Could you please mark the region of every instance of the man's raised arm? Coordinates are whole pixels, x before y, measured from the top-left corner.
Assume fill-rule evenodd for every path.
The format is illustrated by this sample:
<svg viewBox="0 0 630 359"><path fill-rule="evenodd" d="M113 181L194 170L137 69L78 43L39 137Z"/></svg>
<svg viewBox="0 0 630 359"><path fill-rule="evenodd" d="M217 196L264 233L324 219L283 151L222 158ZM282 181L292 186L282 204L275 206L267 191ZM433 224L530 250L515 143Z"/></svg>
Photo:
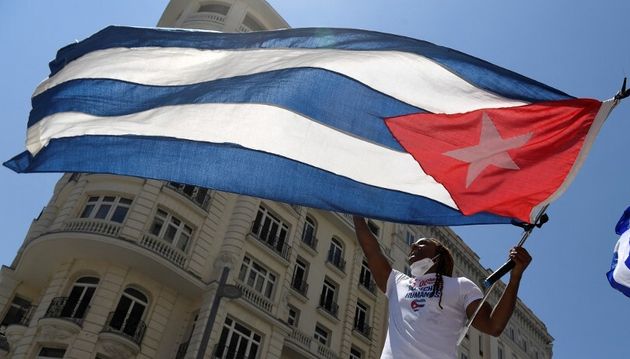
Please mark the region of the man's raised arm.
<svg viewBox="0 0 630 359"><path fill-rule="evenodd" d="M392 269L387 259L383 253L377 240L369 229L365 220L363 217L353 216L354 225L358 241L367 259L368 265L371 272L378 287L384 292L386 291L387 281Z"/></svg>

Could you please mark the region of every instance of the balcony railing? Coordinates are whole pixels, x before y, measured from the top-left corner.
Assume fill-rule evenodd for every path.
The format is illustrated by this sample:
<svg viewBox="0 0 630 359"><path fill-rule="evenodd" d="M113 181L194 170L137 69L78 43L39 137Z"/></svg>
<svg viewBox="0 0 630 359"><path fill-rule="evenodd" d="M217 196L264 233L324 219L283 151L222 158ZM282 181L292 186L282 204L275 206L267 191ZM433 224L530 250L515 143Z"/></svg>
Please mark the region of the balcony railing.
<svg viewBox="0 0 630 359"><path fill-rule="evenodd" d="M4 319L3 324L7 326L16 324L17 325L28 326L33 312L34 307L31 305L23 305L18 307L14 307L6 314Z"/></svg>
<svg viewBox="0 0 630 359"><path fill-rule="evenodd" d="M309 235L311 236L305 235L307 236L303 236L302 240L302 244L303 243L310 248L316 251L317 246L318 242L318 238L314 235Z"/></svg>
<svg viewBox="0 0 630 359"><path fill-rule="evenodd" d="M185 358L190 342L190 340L188 341L180 344L178 348L177 354L175 359L181 359Z"/></svg>
<svg viewBox="0 0 630 359"><path fill-rule="evenodd" d="M369 339L371 339L371 332L372 328L365 323L359 323L355 322L354 325L353 329L364 336Z"/></svg>
<svg viewBox="0 0 630 359"><path fill-rule="evenodd" d="M360 281L359 282L359 286L364 288L370 292L374 294L376 291L376 284L373 280L365 281L367 280L362 280Z"/></svg>
<svg viewBox="0 0 630 359"><path fill-rule="evenodd" d="M125 318L123 314L115 312L110 312L107 319L103 332L107 332L117 334L133 342L138 345L140 345L142 341L146 328L146 324L141 320L130 318Z"/></svg>
<svg viewBox="0 0 630 359"><path fill-rule="evenodd" d="M345 267L346 263L344 258L340 255L333 255L330 251L327 258L327 262L330 263L337 268L343 272L345 272Z"/></svg>
<svg viewBox="0 0 630 359"><path fill-rule="evenodd" d="M293 289L299 293L304 296L306 296L308 289L308 284L305 280L301 279L300 280L294 279L291 284L292 289Z"/></svg>
<svg viewBox="0 0 630 359"><path fill-rule="evenodd" d="M10 347L7 339L5 335L0 333L0 351L4 351L8 352L10 351Z"/></svg>
<svg viewBox="0 0 630 359"><path fill-rule="evenodd" d="M266 312L271 313L273 308L273 304L271 301L252 289L252 288L241 283L235 284L241 289L243 294L243 298L244 298L255 306L261 309Z"/></svg>
<svg viewBox="0 0 630 359"><path fill-rule="evenodd" d="M114 237L118 237L121 226L117 223L103 220L93 219L75 219L65 224L64 230L72 232L80 232L95 233L108 236Z"/></svg>
<svg viewBox="0 0 630 359"><path fill-rule="evenodd" d="M188 199L203 209L207 210L210 200L211 196L210 191L206 188L195 186L183 184L175 182L168 182L167 186Z"/></svg>
<svg viewBox="0 0 630 359"><path fill-rule="evenodd" d="M291 339L302 347L308 351L310 351L311 345L313 338L300 331L296 329L295 329L290 333L289 338Z"/></svg>
<svg viewBox="0 0 630 359"><path fill-rule="evenodd" d="M215 345L212 356L213 359L243 359L251 357L258 357L256 353L252 353L251 351L259 347L250 346L249 353L247 353L245 344L241 342L237 348L231 347L224 345Z"/></svg>
<svg viewBox="0 0 630 359"><path fill-rule="evenodd" d="M197 28L198 27L205 27L208 23L218 25L223 25L225 22L225 15L220 14L216 13L205 12L201 12L192 15L185 19L182 25L184 28L189 27Z"/></svg>
<svg viewBox="0 0 630 359"><path fill-rule="evenodd" d="M146 233L140 242L140 245L154 252L167 259L173 263L181 268L185 267L186 258L186 254L179 249L174 247L170 244L150 234Z"/></svg>
<svg viewBox="0 0 630 359"><path fill-rule="evenodd" d="M322 300L320 300L320 303L319 308L320 308L334 317L337 318L338 312L339 307L337 303L326 303Z"/></svg>
<svg viewBox="0 0 630 359"><path fill-rule="evenodd" d="M280 241L278 237L265 239L260 236L252 231L250 234L259 242L263 244L284 259L288 261L290 251L289 250L290 248L286 242L287 241Z"/></svg>
<svg viewBox="0 0 630 359"><path fill-rule="evenodd" d="M68 297L55 297L51 302L43 318L59 318L73 322L80 326L82 326L85 314L89 308L88 304L83 308L79 307L83 304L71 299L70 301Z"/></svg>
<svg viewBox="0 0 630 359"><path fill-rule="evenodd" d="M318 344L318 353L320 358L329 359L338 359L339 357L332 349L322 344Z"/></svg>

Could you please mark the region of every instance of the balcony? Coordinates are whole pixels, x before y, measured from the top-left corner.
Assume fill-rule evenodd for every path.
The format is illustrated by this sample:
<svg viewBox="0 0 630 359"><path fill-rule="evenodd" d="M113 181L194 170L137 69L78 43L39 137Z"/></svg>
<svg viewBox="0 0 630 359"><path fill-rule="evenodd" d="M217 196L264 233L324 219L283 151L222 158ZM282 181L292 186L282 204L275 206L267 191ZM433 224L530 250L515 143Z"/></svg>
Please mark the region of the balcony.
<svg viewBox="0 0 630 359"><path fill-rule="evenodd" d="M258 242L262 244L269 249L274 253L282 258L283 260L288 262L290 252L290 248L286 242L287 241L280 241L279 237L269 238L266 239L260 236L253 232L250 232L250 235Z"/></svg>
<svg viewBox="0 0 630 359"><path fill-rule="evenodd" d="M297 329L294 329L289 335L289 339L297 344L303 349L310 352L311 350L311 344L313 340L312 336L309 336L302 332Z"/></svg>
<svg viewBox="0 0 630 359"><path fill-rule="evenodd" d="M143 247L158 254L159 255L165 258L180 268L184 269L186 261L186 254L179 249L172 246L168 243L164 241L153 235L146 233L143 237L139 244Z"/></svg>
<svg viewBox="0 0 630 359"><path fill-rule="evenodd" d="M308 285L308 284L304 279L300 278L294 278L294 279L291 284L291 288L300 294L305 297L307 297Z"/></svg>
<svg viewBox="0 0 630 359"><path fill-rule="evenodd" d="M186 355L190 342L190 340L188 341L179 345L177 353L175 359L184 359Z"/></svg>
<svg viewBox="0 0 630 359"><path fill-rule="evenodd" d="M187 28L208 29L208 25L214 25L221 29L225 21L225 15L217 13L207 12L200 12L190 16L184 20L181 26Z"/></svg>
<svg viewBox="0 0 630 359"><path fill-rule="evenodd" d="M138 346L140 346L146 329L146 325L142 320L130 318L129 317L125 318L120 313L114 312L110 312L107 318L106 324L103 330L104 333L111 333L120 336Z"/></svg>
<svg viewBox="0 0 630 359"><path fill-rule="evenodd" d="M184 197L185 197L205 211L207 211L210 201L211 197L210 190L202 187L195 186L183 184L175 182L168 182L167 187L173 190Z"/></svg>
<svg viewBox="0 0 630 359"><path fill-rule="evenodd" d="M57 297L52 300L43 318L54 318L63 320L74 323L78 327L82 326L85 314L89 308L89 305L85 305L76 301L76 299L69 300L69 297Z"/></svg>
<svg viewBox="0 0 630 359"><path fill-rule="evenodd" d="M6 354L7 353L10 351L9 343L7 339L4 334L0 333L0 352L1 354L3 350Z"/></svg>
<svg viewBox="0 0 630 359"><path fill-rule="evenodd" d="M114 237L118 237L120 230L121 226L119 223L108 221L96 219L74 219L65 224L64 231L73 232L79 232L94 233L107 236Z"/></svg>
<svg viewBox="0 0 630 359"><path fill-rule="evenodd" d="M338 318L338 312L339 308L338 304L333 302L329 303L325 303L322 299L320 302L318 309L322 310L336 319Z"/></svg>
<svg viewBox="0 0 630 359"><path fill-rule="evenodd" d="M343 273L345 273L345 269L346 263L345 259L339 254L333 254L329 251L326 262L331 264L334 267L338 269Z"/></svg>
<svg viewBox="0 0 630 359"><path fill-rule="evenodd" d="M358 284L359 287L364 289L371 293L372 294L376 294L376 284L373 280L369 279L371 280L360 280Z"/></svg>
<svg viewBox="0 0 630 359"><path fill-rule="evenodd" d="M320 344L319 343L317 352L318 352L320 358L329 359L339 359L339 356L330 348L322 344Z"/></svg>
<svg viewBox="0 0 630 359"><path fill-rule="evenodd" d="M371 330L373 329L364 322L364 323L355 322L354 324L353 331L354 331L360 334L366 338L371 340Z"/></svg>
<svg viewBox="0 0 630 359"><path fill-rule="evenodd" d="M312 235L310 236L303 236L301 242L306 248L315 252L317 252L318 239L316 236Z"/></svg>
<svg viewBox="0 0 630 359"><path fill-rule="evenodd" d="M252 289L252 288L241 283L237 283L236 286L241 289L243 294L243 298L252 304L256 307L268 313L271 313L273 308L273 304L271 301Z"/></svg>

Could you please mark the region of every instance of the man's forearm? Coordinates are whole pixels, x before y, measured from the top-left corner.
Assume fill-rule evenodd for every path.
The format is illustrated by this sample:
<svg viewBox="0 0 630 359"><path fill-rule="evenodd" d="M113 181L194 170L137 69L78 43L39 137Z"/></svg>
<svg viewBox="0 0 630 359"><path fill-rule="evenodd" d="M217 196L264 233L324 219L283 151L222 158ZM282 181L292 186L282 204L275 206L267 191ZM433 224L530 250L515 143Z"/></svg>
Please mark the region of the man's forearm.
<svg viewBox="0 0 630 359"><path fill-rule="evenodd" d="M357 239L367 259L368 265L378 287L385 293L387 280L391 271L391 266L383 254L377 240L368 228L365 219L353 215L353 218Z"/></svg>

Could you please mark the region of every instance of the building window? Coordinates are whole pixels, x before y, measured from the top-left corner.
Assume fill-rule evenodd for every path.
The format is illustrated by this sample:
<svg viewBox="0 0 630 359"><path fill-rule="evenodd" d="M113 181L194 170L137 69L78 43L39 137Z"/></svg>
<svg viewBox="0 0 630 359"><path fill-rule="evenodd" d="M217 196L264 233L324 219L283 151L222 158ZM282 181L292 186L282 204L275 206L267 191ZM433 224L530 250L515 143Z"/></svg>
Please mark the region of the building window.
<svg viewBox="0 0 630 359"><path fill-rule="evenodd" d="M15 295L0 325L0 333L4 333L4 329L8 326L14 324L19 324L26 325L29 318L32 306L30 301Z"/></svg>
<svg viewBox="0 0 630 359"><path fill-rule="evenodd" d="M296 308L290 305L289 306L288 318L287 322L290 326L295 327L299 326L298 325L300 315L300 311Z"/></svg>
<svg viewBox="0 0 630 359"><path fill-rule="evenodd" d="M39 352L36 358L39 359L62 358L63 358L65 354L66 350L61 348L42 347Z"/></svg>
<svg viewBox="0 0 630 359"><path fill-rule="evenodd" d="M298 257L295 264L294 269L292 281L292 288L296 290L301 294L306 295L308 288L307 278L309 265L304 259Z"/></svg>
<svg viewBox="0 0 630 359"><path fill-rule="evenodd" d="M99 279L95 277L81 277L74 284L67 298L55 298L51 304L46 315L56 317L76 319L83 319L99 282ZM58 303L54 303L56 299Z"/></svg>
<svg viewBox="0 0 630 359"><path fill-rule="evenodd" d="M318 343L325 346L329 346L329 343L330 331L318 323L315 327L314 337Z"/></svg>
<svg viewBox="0 0 630 359"><path fill-rule="evenodd" d="M244 19L243 21L243 25L244 25L252 31L261 31L265 30L263 26L252 16L249 14L247 14Z"/></svg>
<svg viewBox="0 0 630 359"><path fill-rule="evenodd" d="M210 190L206 188L195 186L174 182L169 182L168 186L175 190L177 192L188 198L193 202L201 207L201 208L206 209L210 200Z"/></svg>
<svg viewBox="0 0 630 359"><path fill-rule="evenodd" d="M504 356L504 349L502 345L499 345L498 348L498 359L505 359Z"/></svg>
<svg viewBox="0 0 630 359"><path fill-rule="evenodd" d="M320 307L329 313L336 317L338 310L338 306L336 303L336 298L337 286L333 282L326 278L324 281L322 291L320 298Z"/></svg>
<svg viewBox="0 0 630 359"><path fill-rule="evenodd" d="M315 249L317 245L316 232L316 226L315 222L311 217L307 216L304 225L302 235L302 241L312 248Z"/></svg>
<svg viewBox="0 0 630 359"><path fill-rule="evenodd" d="M375 284L372 278L371 272L370 272L367 261L363 259L360 274L359 282L363 287L367 289L371 292L375 292Z"/></svg>
<svg viewBox="0 0 630 359"><path fill-rule="evenodd" d="M369 229L374 236L378 238L380 237L380 229L378 225L374 222L372 220L368 220L367 223Z"/></svg>
<svg viewBox="0 0 630 359"><path fill-rule="evenodd" d="M265 208L261 206L258 212L252 228L252 233L261 241L265 243L279 253L283 255L286 251L285 244L288 233L288 225L273 215Z"/></svg>
<svg viewBox="0 0 630 359"><path fill-rule="evenodd" d="M257 358L258 351L261 345L262 336L243 325L228 317L225 321L215 353L214 358L218 358L227 359L236 358L253 359Z"/></svg>
<svg viewBox="0 0 630 359"><path fill-rule="evenodd" d="M200 7L198 11L199 12L204 12L215 13L220 14L226 16L229 10L229 6L221 4L206 4L201 6Z"/></svg>
<svg viewBox="0 0 630 359"><path fill-rule="evenodd" d="M466 353L462 352L461 354L460 352L460 359L467 359L469 358L468 353Z"/></svg>
<svg viewBox="0 0 630 359"><path fill-rule="evenodd" d="M410 246L413 244L415 238L414 234L410 231L406 231L405 238L405 243Z"/></svg>
<svg viewBox="0 0 630 359"><path fill-rule="evenodd" d="M480 334L478 338L479 354L481 356L483 356L483 336Z"/></svg>
<svg viewBox="0 0 630 359"><path fill-rule="evenodd" d="M329 262L338 268L344 270L345 265L345 261L343 257L343 247L341 243L336 239L332 237L329 250L327 260Z"/></svg>
<svg viewBox="0 0 630 359"><path fill-rule="evenodd" d="M272 297L276 279L276 275L266 269L261 265L245 255L239 274L239 280L244 284L253 289L257 292L270 299Z"/></svg>
<svg viewBox="0 0 630 359"><path fill-rule="evenodd" d="M370 333L369 320L369 307L363 303L358 301L356 305L354 321L354 328L364 335L369 337Z"/></svg>
<svg viewBox="0 0 630 359"><path fill-rule="evenodd" d="M349 359L362 359L363 357L363 352L360 350L354 347L351 347Z"/></svg>
<svg viewBox="0 0 630 359"><path fill-rule="evenodd" d="M115 196L90 196L79 218L84 218L101 219L114 222L121 223L123 222L130 207L132 202L131 199Z"/></svg>
<svg viewBox="0 0 630 359"><path fill-rule="evenodd" d="M141 292L133 288L126 288L123 293L114 312L112 314L109 323L109 327L114 330L122 333L135 339L137 342L142 339L142 335L144 334L145 326L142 321L143 315L148 305L148 298Z"/></svg>
<svg viewBox="0 0 630 359"><path fill-rule="evenodd" d="M156 214L150 228L150 233L182 251L186 251L192 236L192 228L181 220L169 213L161 209L157 209Z"/></svg>

